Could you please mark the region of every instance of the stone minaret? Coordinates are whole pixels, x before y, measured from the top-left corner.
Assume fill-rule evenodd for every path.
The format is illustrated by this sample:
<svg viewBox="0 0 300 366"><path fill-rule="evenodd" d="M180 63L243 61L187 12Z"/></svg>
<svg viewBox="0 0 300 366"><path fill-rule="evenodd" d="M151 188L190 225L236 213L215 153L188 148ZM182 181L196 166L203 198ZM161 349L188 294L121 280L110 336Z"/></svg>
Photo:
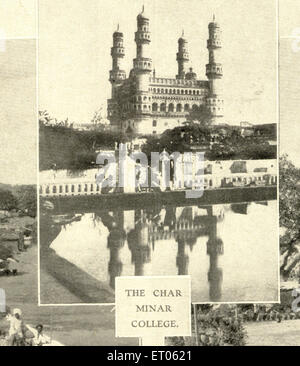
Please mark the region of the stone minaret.
<svg viewBox="0 0 300 366"><path fill-rule="evenodd" d="M149 84L150 78L152 71L152 60L150 56L150 41L151 43L149 28L149 19L146 15L144 11L144 5L143 10L137 17L137 30L135 33L135 40L137 47L136 58L133 60L134 72L136 76L136 98L138 105L138 110L142 112L149 112L150 107L151 103L148 97L146 99L144 95L149 93Z"/></svg>
<svg viewBox="0 0 300 366"><path fill-rule="evenodd" d="M207 98L207 105L211 112L212 116L212 122L216 124L220 123L222 121L223 113L223 104L224 102L222 98L222 79L221 81L223 75L222 66L220 58L221 46L221 32L219 24L215 22L215 17L213 17L213 22L209 23L208 30L209 28L209 38L207 41L207 46L209 53L209 62L206 66L206 75L209 81L209 94Z"/></svg>
<svg viewBox="0 0 300 366"><path fill-rule="evenodd" d="M114 99L116 86L121 85L122 81L126 79L126 74L124 70L122 70L122 59L124 58L125 54L124 48L123 45L123 33L119 31L119 24L117 29L118 30L113 33L113 47L111 48L112 64L112 69L110 72L110 76L109 81L111 82L112 86L112 99L113 97Z"/></svg>
<svg viewBox="0 0 300 366"><path fill-rule="evenodd" d="M187 41L184 37L184 30L181 37L178 40L178 50L176 60L177 58L178 66L178 75L176 75L177 80L178 79L184 79L187 71L187 64L189 60L189 56L187 48Z"/></svg>

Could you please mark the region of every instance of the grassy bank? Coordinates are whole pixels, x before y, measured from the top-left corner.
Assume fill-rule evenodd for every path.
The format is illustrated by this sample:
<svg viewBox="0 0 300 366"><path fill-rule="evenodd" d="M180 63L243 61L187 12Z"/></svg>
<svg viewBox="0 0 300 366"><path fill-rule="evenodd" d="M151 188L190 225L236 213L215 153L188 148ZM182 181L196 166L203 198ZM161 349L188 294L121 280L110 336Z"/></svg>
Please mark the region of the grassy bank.
<svg viewBox="0 0 300 366"><path fill-rule="evenodd" d="M246 345L249 346L300 346L300 340L299 336L300 328L300 319L295 320L286 320L280 323L274 321L270 322L254 322L245 324L245 328L247 333L247 338Z"/></svg>

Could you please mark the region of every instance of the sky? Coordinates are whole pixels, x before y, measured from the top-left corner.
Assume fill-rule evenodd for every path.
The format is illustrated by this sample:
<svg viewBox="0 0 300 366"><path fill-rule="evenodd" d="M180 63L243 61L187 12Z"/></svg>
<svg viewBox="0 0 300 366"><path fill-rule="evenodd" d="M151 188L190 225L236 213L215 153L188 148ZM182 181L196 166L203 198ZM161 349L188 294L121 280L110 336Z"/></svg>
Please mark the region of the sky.
<svg viewBox="0 0 300 366"><path fill-rule="evenodd" d="M21 38L35 38L36 34L36 0L0 0L0 37L2 38L4 32L7 39L14 38L12 39Z"/></svg>
<svg viewBox="0 0 300 366"><path fill-rule="evenodd" d="M0 183L33 183L36 179L36 150L37 128L36 105L36 73L35 69L36 53L36 41L27 39L23 40L7 40L5 52L0 52L0 81L1 85L0 92L0 144L1 148L0 165Z"/></svg>
<svg viewBox="0 0 300 366"><path fill-rule="evenodd" d="M299 0L281 0L280 5L280 49L279 53L280 59L280 136L280 151L289 155L290 159L296 166L300 167L300 79L300 4ZM293 34L298 35L298 39L292 38Z"/></svg>
<svg viewBox="0 0 300 366"><path fill-rule="evenodd" d="M276 123L277 67L277 45L276 0L217 0L91 0L87 1L77 0L50 1L39 0L39 94L40 108L45 109L54 117L61 119L68 118L76 122L89 122L97 109L102 106L106 113L106 100L110 97L111 89L108 79L111 66L110 49L112 45L112 34L120 23L120 29L124 34L125 57L124 64L127 75L132 67L132 61L135 56L136 48L133 35L136 30L136 18L144 3L146 14L150 17L151 45L153 63L158 77L175 77L177 70L176 56L178 39L184 29L190 54L191 65L201 79L206 80L205 65L208 61L208 52L206 48L206 41L208 37L208 25L214 14L222 29L223 37L223 48L222 52L225 111L226 121L235 124L245 120L254 123Z"/></svg>
<svg viewBox="0 0 300 366"><path fill-rule="evenodd" d="M36 81L36 47L35 34L36 26L35 19L36 9L34 0L0 0L0 7L0 110L0 183L17 184L32 184L36 182L37 170L37 152Z"/></svg>

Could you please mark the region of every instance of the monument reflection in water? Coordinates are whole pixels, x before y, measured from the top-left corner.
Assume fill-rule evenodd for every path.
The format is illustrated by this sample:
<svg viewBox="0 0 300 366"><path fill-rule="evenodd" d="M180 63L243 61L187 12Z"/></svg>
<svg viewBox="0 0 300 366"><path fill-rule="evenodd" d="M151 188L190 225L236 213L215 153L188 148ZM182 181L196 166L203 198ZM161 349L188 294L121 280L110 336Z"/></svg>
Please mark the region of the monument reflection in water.
<svg viewBox="0 0 300 366"><path fill-rule="evenodd" d="M277 207L276 201L238 204L178 207L172 206L133 210L101 211L83 215L78 219L65 225L50 246L58 256L63 258L98 280L105 283L113 289L116 276L171 275L192 275L192 301L201 302L274 301L278 301L278 256ZM88 241L86 237L82 233L88 233Z"/></svg>

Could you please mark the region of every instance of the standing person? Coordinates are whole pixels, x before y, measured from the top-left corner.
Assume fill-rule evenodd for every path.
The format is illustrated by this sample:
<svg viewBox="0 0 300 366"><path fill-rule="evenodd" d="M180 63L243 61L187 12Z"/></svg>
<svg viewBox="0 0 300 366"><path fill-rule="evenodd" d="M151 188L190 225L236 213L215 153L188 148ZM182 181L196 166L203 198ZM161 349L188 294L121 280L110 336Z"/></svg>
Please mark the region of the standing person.
<svg viewBox="0 0 300 366"><path fill-rule="evenodd" d="M7 319L10 323L10 327L8 337L8 345L10 346L17 345L22 345L24 340L23 331L24 326L23 325L23 321L21 317L22 313L20 309L13 309L13 314L9 314L7 318Z"/></svg>
<svg viewBox="0 0 300 366"><path fill-rule="evenodd" d="M24 245L24 234L22 230L19 231L18 244L18 250L22 252L22 250L23 252L25 248Z"/></svg>
<svg viewBox="0 0 300 366"><path fill-rule="evenodd" d="M101 192L102 188L102 184L105 178L105 170L104 166L100 166L97 173L95 174L96 182L99 187L99 191Z"/></svg>
<svg viewBox="0 0 300 366"><path fill-rule="evenodd" d="M0 329L0 346L7 346L6 332L5 331L1 331Z"/></svg>
<svg viewBox="0 0 300 366"><path fill-rule="evenodd" d="M136 176L136 190L137 192L141 192L142 191L141 186L141 168L142 168L140 163L139 160L137 160L135 168Z"/></svg>

